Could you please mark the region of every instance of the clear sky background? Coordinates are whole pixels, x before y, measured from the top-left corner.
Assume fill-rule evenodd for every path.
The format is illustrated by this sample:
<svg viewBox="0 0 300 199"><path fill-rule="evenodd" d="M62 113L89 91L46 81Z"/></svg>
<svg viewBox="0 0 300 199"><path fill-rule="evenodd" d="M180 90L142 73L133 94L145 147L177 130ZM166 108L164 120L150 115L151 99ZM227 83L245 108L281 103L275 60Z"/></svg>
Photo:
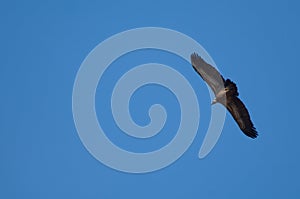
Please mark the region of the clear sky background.
<svg viewBox="0 0 300 199"><path fill-rule="evenodd" d="M0 75L1 101L0 150L0 198L187 198L300 198L300 176L299 86L300 18L300 5L298 1L187 1L179 3L172 1L110 1L2 1L0 8L0 54L1 58ZM147 26L156 26L174 29L190 36L200 43L210 54L225 77L229 77L237 83L241 98L247 105L260 136L255 141L243 135L229 113L221 136L215 148L205 159L200 160L197 156L207 128L210 116L210 99L206 85L194 72L189 64L175 56L167 53L153 50L132 53L117 60L98 87L96 98L97 114L108 116L101 121L112 134L108 135L114 142L122 147L135 151L143 151L152 150L172 139L172 133L178 126L178 105L173 95L158 86L147 86L132 97L132 115L138 124L147 124L147 108L144 104L158 101L166 105L166 109L173 112L161 140L144 144L116 136L118 132L108 110L103 106L102 99L108 98L101 91L114 83L114 74L119 74L118 65L125 65L129 69L139 63L156 62L171 65L185 75L196 90L200 102L201 118L198 134L188 151L175 163L157 172L136 175L119 172L105 166L92 157L82 144L77 134L72 115L72 89L76 74L82 62L89 52L99 43L109 37L124 30Z"/></svg>

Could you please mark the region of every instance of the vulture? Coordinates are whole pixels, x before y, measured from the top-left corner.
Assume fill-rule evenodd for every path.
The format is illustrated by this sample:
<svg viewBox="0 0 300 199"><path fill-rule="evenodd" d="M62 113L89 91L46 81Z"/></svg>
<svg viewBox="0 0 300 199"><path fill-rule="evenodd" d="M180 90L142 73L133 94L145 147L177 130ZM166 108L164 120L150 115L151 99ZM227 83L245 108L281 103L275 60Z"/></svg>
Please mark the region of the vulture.
<svg viewBox="0 0 300 199"><path fill-rule="evenodd" d="M252 122L248 111L244 104L238 97L239 93L237 87L235 83L229 79L225 80L221 74L212 66L204 61L198 54L194 53L191 56L191 62L194 69L209 86L212 90L216 98L212 102L212 104L219 103L226 107L226 108L230 113L236 122L243 133L247 136L251 138L257 138L258 134Z"/></svg>

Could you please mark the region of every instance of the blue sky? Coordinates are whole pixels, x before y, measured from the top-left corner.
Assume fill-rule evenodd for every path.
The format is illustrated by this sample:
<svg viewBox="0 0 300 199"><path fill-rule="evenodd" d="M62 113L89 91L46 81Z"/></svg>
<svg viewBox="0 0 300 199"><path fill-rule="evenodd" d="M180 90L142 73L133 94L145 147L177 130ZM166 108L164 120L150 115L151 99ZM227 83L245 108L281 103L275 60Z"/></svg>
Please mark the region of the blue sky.
<svg viewBox="0 0 300 199"><path fill-rule="evenodd" d="M1 27L0 36L1 44L0 51L2 63L0 69L1 104L0 147L1 160L0 169L0 198L167 198L299 198L300 161L299 156L299 102L298 85L300 41L299 15L299 1L187 1L182 3L153 1L105 1L8 1L0 3ZM90 155L81 142L75 127L72 114L72 90L76 74L83 60L93 48L108 37L125 30L144 26L157 26L177 30L195 39L207 50L224 76L230 78L236 82L239 88L241 99L245 102L260 135L258 139L252 140L243 135L228 113L221 137L216 146L208 156L201 160L197 157L210 117L210 100L207 87L187 63L173 55L153 50L133 53L118 60L106 76L107 85L99 85L96 97L98 115L107 115L105 128L113 130L115 126L108 110L104 109L100 99L106 99L101 91L113 83L113 74L118 74L118 65L125 65L129 69L137 63L158 62L172 65L187 77L196 91L200 103L201 113L200 127L193 143L186 153L175 163L159 171L145 174L130 174L116 171L102 164ZM137 123L147 124L147 117L143 116L147 107L142 105L159 101L172 111L170 122L165 130L166 134L178 126L177 105L173 95L161 88L149 85L134 95L132 101L132 114ZM155 142L151 141L145 145L135 142L136 147L129 141L112 135L111 139L124 148L140 151L152 149L166 142L173 134L168 134Z"/></svg>

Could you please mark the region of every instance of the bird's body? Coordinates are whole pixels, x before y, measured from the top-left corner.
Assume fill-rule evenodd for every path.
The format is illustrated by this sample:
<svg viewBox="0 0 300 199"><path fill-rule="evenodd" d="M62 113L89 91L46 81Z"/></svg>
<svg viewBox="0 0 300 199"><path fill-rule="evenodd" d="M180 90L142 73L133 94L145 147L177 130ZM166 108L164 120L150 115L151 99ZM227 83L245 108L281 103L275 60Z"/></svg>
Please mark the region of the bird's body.
<svg viewBox="0 0 300 199"><path fill-rule="evenodd" d="M194 53L191 55L191 59L192 65L195 70L210 87L213 91L215 95L215 99L213 100L212 104L219 103L226 107L229 112L230 112L234 119L237 123L244 134L252 138L257 138L258 134L252 122L248 111L242 101L238 97L239 93L236 84L229 79L225 80L219 72L215 68L204 61L201 57Z"/></svg>
<svg viewBox="0 0 300 199"><path fill-rule="evenodd" d="M226 106L226 99L225 101L226 97L226 93L229 91L224 88L224 90L219 91L216 95L214 101L213 100L212 104L219 103L224 104L222 105Z"/></svg>

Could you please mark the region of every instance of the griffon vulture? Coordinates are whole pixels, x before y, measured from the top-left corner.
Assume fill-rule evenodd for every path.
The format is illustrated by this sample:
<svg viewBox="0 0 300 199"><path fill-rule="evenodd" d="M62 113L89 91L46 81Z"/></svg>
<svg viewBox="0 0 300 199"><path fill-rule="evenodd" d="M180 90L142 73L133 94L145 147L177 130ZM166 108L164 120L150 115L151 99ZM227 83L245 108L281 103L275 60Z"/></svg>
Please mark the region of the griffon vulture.
<svg viewBox="0 0 300 199"><path fill-rule="evenodd" d="M239 94L235 83L228 79L225 80L222 76L214 67L207 63L199 56L195 52L191 56L191 61L192 65L195 70L210 87L215 94L215 98L211 104L220 103L226 107L233 117L244 134L252 138L257 138L258 134L250 118L249 112L243 103L238 97Z"/></svg>

